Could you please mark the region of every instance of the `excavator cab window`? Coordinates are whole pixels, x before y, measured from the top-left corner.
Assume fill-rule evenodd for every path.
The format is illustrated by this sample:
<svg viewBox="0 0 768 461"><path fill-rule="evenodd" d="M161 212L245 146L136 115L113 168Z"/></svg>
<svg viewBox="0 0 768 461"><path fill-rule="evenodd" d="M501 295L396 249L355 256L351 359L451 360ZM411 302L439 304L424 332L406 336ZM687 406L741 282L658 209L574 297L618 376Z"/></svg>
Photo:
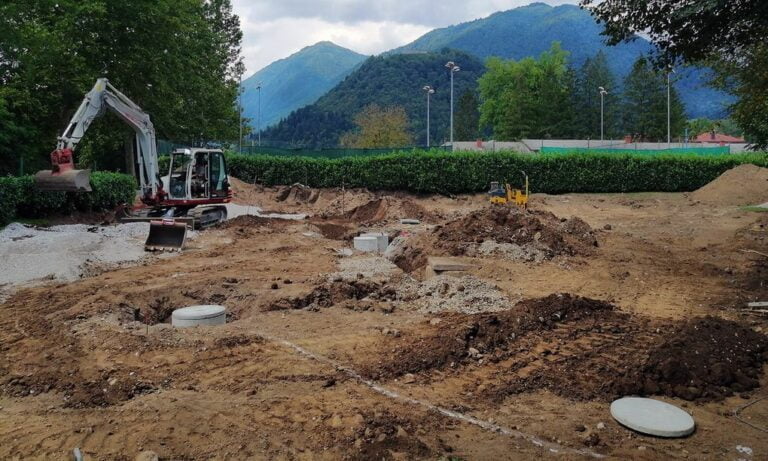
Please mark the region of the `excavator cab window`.
<svg viewBox="0 0 768 461"><path fill-rule="evenodd" d="M195 162L193 170L191 186L191 193L193 198L208 198L208 193L209 183L208 179L209 161L207 152L198 152L196 155Z"/></svg>
<svg viewBox="0 0 768 461"><path fill-rule="evenodd" d="M189 165L191 157L187 155L179 153L180 154L172 154L171 159L171 168L169 184L169 189L170 197L174 199L185 199L187 195L186 188Z"/></svg>
<svg viewBox="0 0 768 461"><path fill-rule="evenodd" d="M228 181L226 171L226 166L224 157L221 152L210 152L210 197L226 197L228 190Z"/></svg>

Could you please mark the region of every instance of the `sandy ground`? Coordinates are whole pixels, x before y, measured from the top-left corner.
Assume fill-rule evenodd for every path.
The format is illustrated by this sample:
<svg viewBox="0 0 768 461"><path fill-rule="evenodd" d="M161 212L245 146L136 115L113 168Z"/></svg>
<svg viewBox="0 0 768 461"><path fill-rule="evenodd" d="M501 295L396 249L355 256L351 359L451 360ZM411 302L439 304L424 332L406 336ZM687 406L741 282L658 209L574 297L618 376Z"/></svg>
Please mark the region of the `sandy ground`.
<svg viewBox="0 0 768 461"><path fill-rule="evenodd" d="M732 411L766 395L767 372L759 371L759 387L735 389L719 397L682 399L660 391L655 397L681 406L695 417L698 430L689 438L668 440L638 435L615 423L608 412L612 388L600 387L621 371L687 319L709 315L729 320L762 336L768 326L765 315L744 310L746 301L768 300L767 215L684 194L533 195L531 213L551 212L558 218L578 217L590 226L599 246L532 262L495 254L466 256L474 264L468 274L484 283L429 285L420 269L408 272L364 255L342 256L352 234L365 228L403 234L413 243L440 230L446 223L488 207L484 196L437 197L355 191L266 188L236 183L239 204L257 204L267 212L310 214L304 221L241 217L218 229L205 231L182 256L109 271L75 281L20 289L0 306L0 459L65 459L79 446L87 459L133 459L142 451L152 451L162 459L533 459L767 459L768 439L763 432L737 420ZM457 358L450 355L456 323L483 324L472 310L435 314L424 307L425 297L471 296L474 290L491 290L515 312L517 302L563 292L614 304L616 311L554 321L491 340L469 337L477 349ZM174 330L165 322L175 307L211 303L227 305L230 315L227 326ZM768 399L744 409L741 418L759 427L768 427ZM398 223L405 217L422 219L417 227Z"/></svg>

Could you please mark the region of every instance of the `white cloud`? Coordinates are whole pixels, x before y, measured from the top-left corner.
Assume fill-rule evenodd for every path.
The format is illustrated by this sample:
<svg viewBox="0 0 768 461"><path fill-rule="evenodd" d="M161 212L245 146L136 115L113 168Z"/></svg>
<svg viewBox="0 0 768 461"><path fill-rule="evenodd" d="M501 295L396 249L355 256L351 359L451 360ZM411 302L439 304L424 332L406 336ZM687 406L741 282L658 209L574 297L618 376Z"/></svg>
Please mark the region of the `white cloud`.
<svg viewBox="0 0 768 461"><path fill-rule="evenodd" d="M240 16L243 33L243 52L248 74L255 72L277 59L283 58L305 47L325 39L363 54L377 54L410 42L436 27L442 27L487 16L497 11L505 10L528 4L530 0L443 0L439 2L421 0L233 0L234 11ZM576 0L553 0L545 2L554 5L577 2Z"/></svg>

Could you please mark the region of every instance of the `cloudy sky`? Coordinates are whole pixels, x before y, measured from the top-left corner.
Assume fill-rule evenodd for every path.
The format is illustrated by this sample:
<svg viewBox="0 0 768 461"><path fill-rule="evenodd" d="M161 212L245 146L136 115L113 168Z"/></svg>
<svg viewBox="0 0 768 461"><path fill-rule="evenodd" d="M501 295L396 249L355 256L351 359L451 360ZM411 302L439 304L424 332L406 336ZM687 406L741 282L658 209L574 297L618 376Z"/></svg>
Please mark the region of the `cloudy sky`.
<svg viewBox="0 0 768 461"><path fill-rule="evenodd" d="M376 54L410 42L432 29L484 17L494 12L513 8L530 3L534 0L311 0L232 0L235 11L240 17L244 35L243 52L247 68L246 77L278 59L283 58L305 47L325 39L363 54ZM577 0L545 0L549 4L577 3Z"/></svg>

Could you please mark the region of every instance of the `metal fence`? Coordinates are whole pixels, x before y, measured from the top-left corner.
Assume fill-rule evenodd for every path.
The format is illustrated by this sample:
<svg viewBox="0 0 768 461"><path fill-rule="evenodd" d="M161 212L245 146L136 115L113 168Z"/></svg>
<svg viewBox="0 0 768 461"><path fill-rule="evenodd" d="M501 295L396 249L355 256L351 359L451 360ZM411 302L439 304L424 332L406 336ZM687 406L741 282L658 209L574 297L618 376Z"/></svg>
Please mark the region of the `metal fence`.
<svg viewBox="0 0 768 461"><path fill-rule="evenodd" d="M333 148L284 148L260 146L242 146L242 153L245 155L255 155L292 156L319 158L338 158L354 156L371 156L389 154L397 151L422 150L427 149L423 147L414 147L367 149ZM451 152L451 147L430 147L429 150L434 151L438 151ZM233 152L238 152L237 146Z"/></svg>

